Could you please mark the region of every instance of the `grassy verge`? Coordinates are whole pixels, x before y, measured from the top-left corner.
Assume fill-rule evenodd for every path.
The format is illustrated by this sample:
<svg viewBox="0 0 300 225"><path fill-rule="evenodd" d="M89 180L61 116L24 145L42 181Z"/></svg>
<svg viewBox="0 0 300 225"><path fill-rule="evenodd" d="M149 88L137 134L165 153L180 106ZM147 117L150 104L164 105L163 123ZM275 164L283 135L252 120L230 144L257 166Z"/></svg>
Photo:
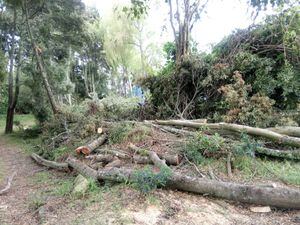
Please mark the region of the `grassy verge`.
<svg viewBox="0 0 300 225"><path fill-rule="evenodd" d="M16 145L20 147L26 152L32 152L34 146L39 142L39 138L29 139L24 139L22 136L22 132L21 127L25 128L26 127L30 128L36 125L36 122L34 116L29 114L25 114L27 115L15 115L15 117L14 121L18 121L17 123L21 125L17 125L19 126L14 125L14 131L13 133L8 135L4 135L5 125L6 119L6 115L0 115L0 138L2 138L8 144L12 145Z"/></svg>

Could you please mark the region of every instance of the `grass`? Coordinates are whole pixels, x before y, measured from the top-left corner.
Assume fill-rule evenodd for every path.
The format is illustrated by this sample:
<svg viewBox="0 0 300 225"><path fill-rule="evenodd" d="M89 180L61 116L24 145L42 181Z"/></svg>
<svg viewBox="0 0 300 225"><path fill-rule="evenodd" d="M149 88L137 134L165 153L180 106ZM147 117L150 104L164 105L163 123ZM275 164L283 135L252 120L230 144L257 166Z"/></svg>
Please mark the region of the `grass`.
<svg viewBox="0 0 300 225"><path fill-rule="evenodd" d="M300 163L295 162L291 161L281 161L264 159L247 157L240 157L235 160L233 164L236 169L238 169L243 179L250 181L254 179L279 180L284 182L288 184L296 185L300 186Z"/></svg>
<svg viewBox="0 0 300 225"><path fill-rule="evenodd" d="M31 138L25 139L22 137L23 133L18 126L14 125L14 131L13 133L8 135L4 135L5 125L6 119L6 115L0 115L0 138L3 138L7 144L14 145L16 145L22 148L23 151L27 153L31 153L33 150L34 146L35 146L40 142L40 138ZM19 121L21 126L24 127L33 127L36 125L36 121L33 115L29 114L24 115L20 115L16 114L14 118L14 121Z"/></svg>
<svg viewBox="0 0 300 225"><path fill-rule="evenodd" d="M35 125L36 124L34 116L30 114L20 114L22 115L16 114L14 118L14 121L19 121L22 126L25 127L31 127ZM5 128L6 119L6 115L0 115L0 125L1 133L3 133ZM19 129L18 126L14 125L14 130L18 131L17 130Z"/></svg>

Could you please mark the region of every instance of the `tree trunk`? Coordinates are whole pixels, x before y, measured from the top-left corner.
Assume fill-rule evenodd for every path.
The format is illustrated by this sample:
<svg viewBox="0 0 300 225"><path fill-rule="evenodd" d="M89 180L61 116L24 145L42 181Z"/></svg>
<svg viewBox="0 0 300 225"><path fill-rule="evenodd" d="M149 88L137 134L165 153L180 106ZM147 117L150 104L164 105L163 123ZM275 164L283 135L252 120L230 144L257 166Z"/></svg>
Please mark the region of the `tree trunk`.
<svg viewBox="0 0 300 225"><path fill-rule="evenodd" d="M45 159L34 153L32 153L31 156L31 158L37 162L37 163L42 165L46 167L58 170L68 171L68 164L66 163L59 163L54 161L50 161Z"/></svg>
<svg viewBox="0 0 300 225"><path fill-rule="evenodd" d="M160 125L184 126L188 127L197 128L201 128L206 127L212 129L217 129L224 130L241 133L245 133L249 135L257 136L265 138L276 142L285 145L296 147L300 147L300 138L287 136L271 131L271 130L253 127L242 125L237 124L221 123L198 123L185 120L157 120L156 123Z"/></svg>
<svg viewBox="0 0 300 225"><path fill-rule="evenodd" d="M273 206L281 208L300 209L300 190L293 188L270 187L254 185L249 185L205 179L205 178L192 177L180 174L172 171L166 185L167 188L175 189L195 193L209 195L234 201L253 204ZM134 170L123 168L122 169L114 168L105 169L96 171L73 157L69 157L66 162L69 166L87 178L91 178L96 181L99 180L107 180L115 182L125 182L127 183L133 181ZM159 159L155 152L150 151L148 154L156 167L170 169L163 160ZM37 160L38 163L46 161L50 162L47 167L54 168L52 166L56 164L56 162L47 161L48 160Z"/></svg>
<svg viewBox="0 0 300 225"><path fill-rule="evenodd" d="M255 152L259 154L260 154L273 157L280 158L295 160L300 160L300 150L281 150L266 148L262 147L258 147Z"/></svg>
<svg viewBox="0 0 300 225"><path fill-rule="evenodd" d="M13 92L13 88L14 84L13 83L14 63L15 39L16 28L17 16L17 12L16 7L14 7L13 20L12 36L10 53L9 54L9 58L10 63L9 67L8 86L8 106L7 111L6 122L5 133L7 134L12 133L13 129L13 122L14 112L13 101L14 103L13 97L14 99Z"/></svg>
<svg viewBox="0 0 300 225"><path fill-rule="evenodd" d="M292 136L296 137L300 137L300 127L283 126L281 127L275 127L267 128L267 129L275 132L280 134Z"/></svg>
<svg viewBox="0 0 300 225"><path fill-rule="evenodd" d="M41 51L36 44L32 34L31 28L29 23L28 12L27 0L22 1L23 4L24 2L23 6L25 10L26 21L27 29L31 44L36 58L37 62L42 78L43 84L46 90L47 94L53 113L56 114L60 112L59 108L56 102L50 85L48 79L48 75L44 67L42 59L40 53L41 55Z"/></svg>
<svg viewBox="0 0 300 225"><path fill-rule="evenodd" d="M166 185L168 188L191 192L201 194L209 195L234 201L245 203L264 205L272 206L282 208L287 208L300 209L300 190L289 188L277 188L261 186L247 185L213 180L209 180L204 178L197 178L179 174L173 172ZM73 158L68 158L67 163L68 161L69 166L73 168L83 175L97 180L108 180L116 182L125 182L132 181L133 179L134 170L128 169L111 168L97 171L92 169L81 162ZM154 154L150 154L153 158L153 160L159 160ZM164 164L153 162L157 165L164 166Z"/></svg>

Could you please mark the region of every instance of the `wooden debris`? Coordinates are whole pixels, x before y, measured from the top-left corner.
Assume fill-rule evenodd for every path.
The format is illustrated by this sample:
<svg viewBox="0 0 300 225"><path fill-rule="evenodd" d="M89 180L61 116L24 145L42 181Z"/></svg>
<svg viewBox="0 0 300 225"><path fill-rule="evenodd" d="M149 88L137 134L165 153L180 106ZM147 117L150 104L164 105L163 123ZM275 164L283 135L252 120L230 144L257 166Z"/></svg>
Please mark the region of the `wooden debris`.
<svg viewBox="0 0 300 225"><path fill-rule="evenodd" d="M300 147L300 138L283 135L270 130L242 125L237 124L221 123L199 123L186 120L157 120L156 123L160 125L182 126L190 127L195 128L202 128L206 127L211 129L215 129L231 131L239 133L245 133L249 135L258 136L268 139L281 144L296 147Z"/></svg>
<svg viewBox="0 0 300 225"><path fill-rule="evenodd" d="M102 135L98 138L87 145L85 146L81 146L79 147L75 150L77 154L81 154L81 153L85 155L89 155L90 154L98 147L102 145L106 141L107 137L107 136L108 135L104 134Z"/></svg>
<svg viewBox="0 0 300 225"><path fill-rule="evenodd" d="M266 213L271 212L271 208L269 206L266 206L262 207L250 207L250 211L258 213Z"/></svg>
<svg viewBox="0 0 300 225"><path fill-rule="evenodd" d="M133 151L136 153L143 155L141 156L136 156L135 153L133 158L136 163L143 164L147 164L151 163L151 160L148 155L147 155L149 151L145 149L140 148L130 143L128 147ZM163 159L170 165L179 165L182 159L181 158L178 154L171 154L163 153L159 153L158 156Z"/></svg>
<svg viewBox="0 0 300 225"><path fill-rule="evenodd" d="M275 132L280 134L292 136L296 137L300 137L300 127L284 126L279 127L281 126L277 127L275 127L267 128L267 129Z"/></svg>
<svg viewBox="0 0 300 225"><path fill-rule="evenodd" d="M7 185L1 190L0 191L0 195L4 195L4 194L8 193L8 192L10 189L12 185L12 182L17 173L16 171L9 177L8 177L7 181Z"/></svg>
<svg viewBox="0 0 300 225"><path fill-rule="evenodd" d="M175 189L185 191L196 193L209 195L239 202L262 205L272 206L282 208L287 208L300 209L300 190L292 188L280 188L266 187L254 185L247 185L235 183L219 181L187 176L179 173L172 172L166 184L167 188ZM133 179L134 170L123 168L112 168L100 170L97 171L89 167L75 158L70 157L66 160L69 166L87 178L91 178L95 180L108 180L116 182L127 182ZM154 165L160 168L168 168L164 160L160 159L155 152L149 151L148 154Z"/></svg>
<svg viewBox="0 0 300 225"><path fill-rule="evenodd" d="M48 167L46 168L51 168L53 169L66 171L69 170L68 165L67 163L59 163L54 161L50 161L45 159L34 153L32 153L31 156L31 158L37 162L39 164Z"/></svg>

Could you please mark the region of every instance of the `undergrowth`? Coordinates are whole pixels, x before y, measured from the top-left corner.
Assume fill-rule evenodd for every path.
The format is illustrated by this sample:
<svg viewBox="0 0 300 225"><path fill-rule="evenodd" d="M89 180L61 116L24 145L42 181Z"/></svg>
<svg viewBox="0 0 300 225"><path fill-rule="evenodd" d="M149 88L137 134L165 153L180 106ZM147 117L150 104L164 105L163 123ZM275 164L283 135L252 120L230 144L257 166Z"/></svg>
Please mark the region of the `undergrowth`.
<svg viewBox="0 0 300 225"><path fill-rule="evenodd" d="M121 143L127 141L134 142L138 142L144 140L146 137L150 135L151 131L148 127L132 123L128 123L124 122L122 123L118 123L111 128L109 132L109 143L112 144Z"/></svg>
<svg viewBox="0 0 300 225"><path fill-rule="evenodd" d="M210 136L205 134L201 132L197 132L194 136L195 137L191 137L185 145L183 154L184 153L186 155L189 160L197 164L199 164L205 159L203 158L208 158L212 157L217 158L226 150L225 140L219 134L215 133L214 135Z"/></svg>
<svg viewBox="0 0 300 225"><path fill-rule="evenodd" d="M172 174L171 170L168 168L160 168L160 172L158 173L153 172L150 167L145 167L144 169L135 171L133 175L133 177L132 186L138 190L143 194L147 194L156 189L159 187L164 187Z"/></svg>

